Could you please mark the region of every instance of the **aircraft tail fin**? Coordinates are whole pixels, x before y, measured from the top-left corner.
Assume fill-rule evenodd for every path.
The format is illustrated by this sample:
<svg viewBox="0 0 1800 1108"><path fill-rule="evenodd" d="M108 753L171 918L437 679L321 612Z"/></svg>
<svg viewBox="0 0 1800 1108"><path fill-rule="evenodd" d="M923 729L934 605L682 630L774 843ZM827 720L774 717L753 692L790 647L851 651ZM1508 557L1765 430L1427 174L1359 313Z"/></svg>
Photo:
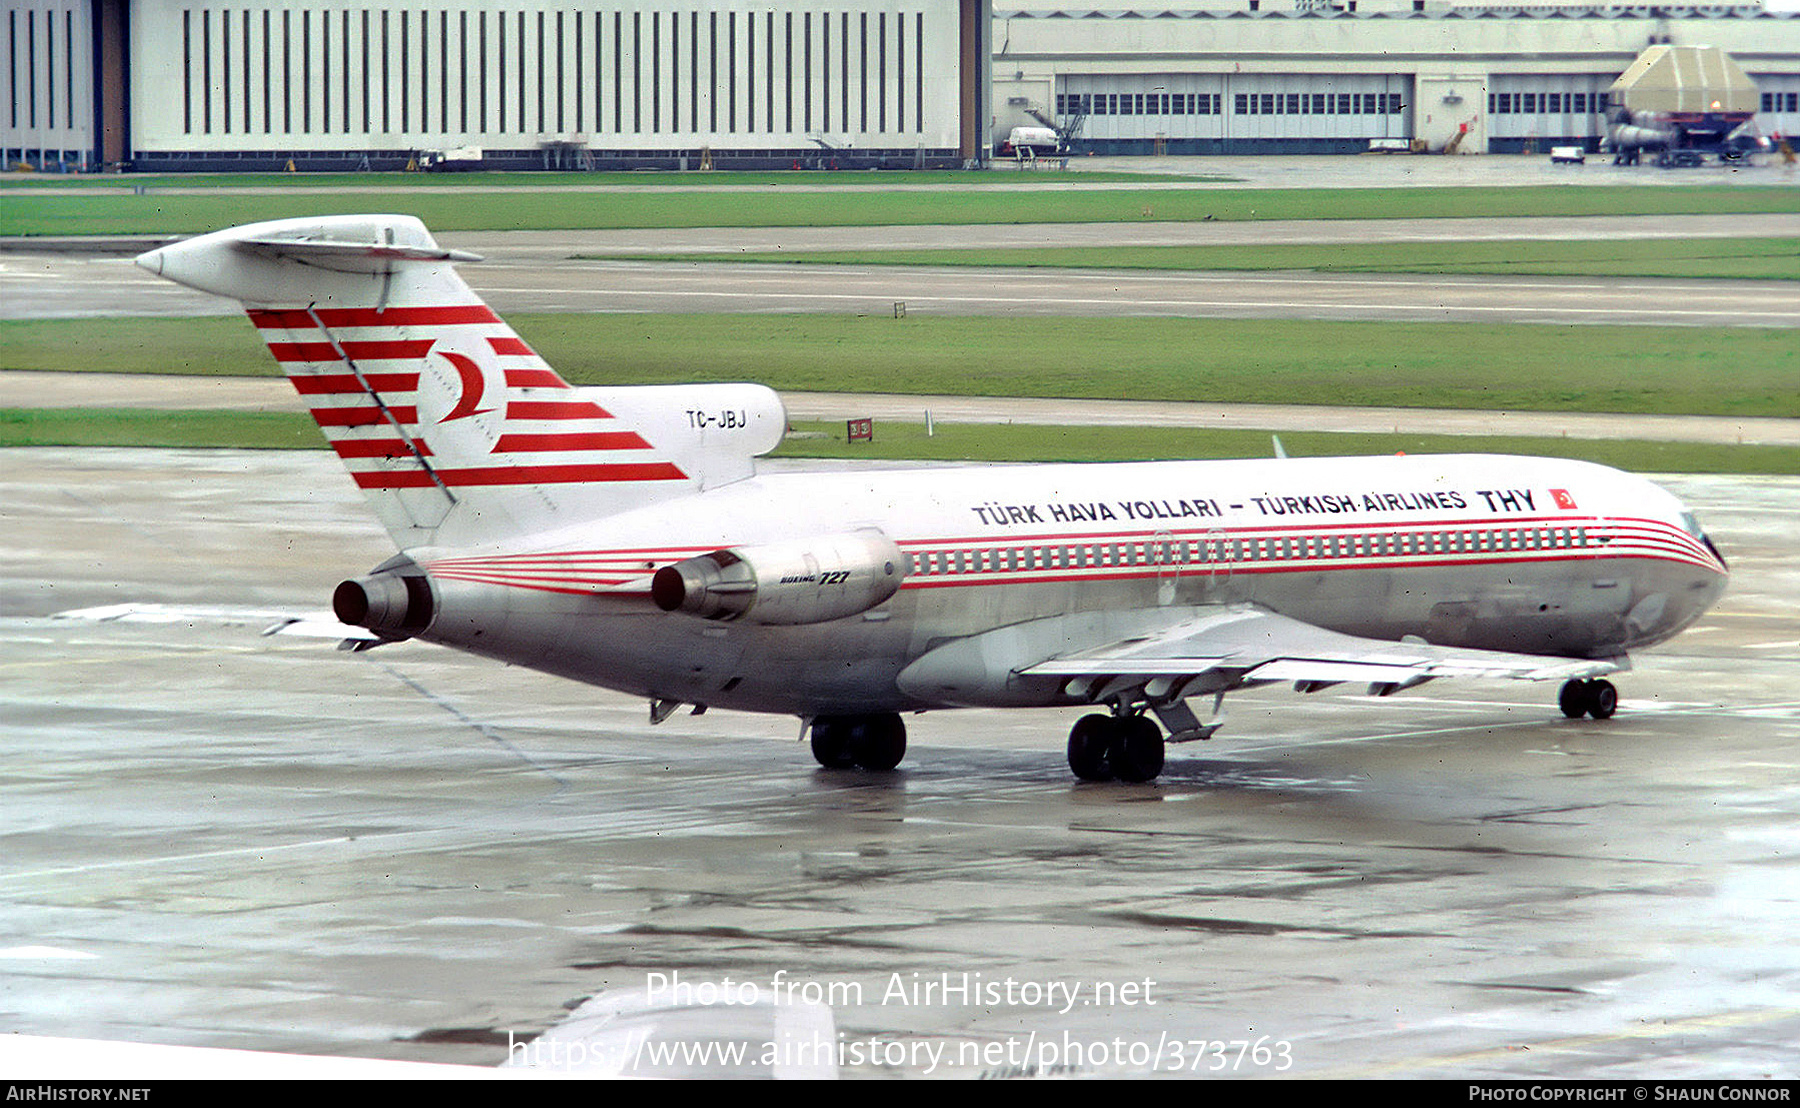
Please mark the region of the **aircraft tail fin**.
<svg viewBox="0 0 1800 1108"><path fill-rule="evenodd" d="M750 475L752 457L774 447L785 428L785 414L773 392L751 385L575 389L547 364L456 274L453 263L480 259L439 246L419 220L404 215L305 218L247 225L180 242L139 256L138 265L182 284L238 299L332 446L400 548L476 545L614 513ZM695 426L694 411L726 410L733 411L732 427Z"/></svg>

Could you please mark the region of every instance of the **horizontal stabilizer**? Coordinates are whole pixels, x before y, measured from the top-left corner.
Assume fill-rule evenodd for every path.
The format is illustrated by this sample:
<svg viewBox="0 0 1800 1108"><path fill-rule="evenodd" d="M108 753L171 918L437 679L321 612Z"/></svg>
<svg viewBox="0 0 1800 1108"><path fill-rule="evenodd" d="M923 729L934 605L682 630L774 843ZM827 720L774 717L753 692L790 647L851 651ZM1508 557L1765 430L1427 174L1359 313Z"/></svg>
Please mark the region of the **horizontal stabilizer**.
<svg viewBox="0 0 1800 1108"><path fill-rule="evenodd" d="M277 238L247 238L236 241L240 248L272 256L332 263L329 267L354 272L380 272L396 261L425 262L481 262L481 255L446 248L392 244L294 240Z"/></svg>
<svg viewBox="0 0 1800 1108"><path fill-rule="evenodd" d="M340 287L331 281L329 274L390 276L409 265L480 261L480 256L441 247L418 219L409 216L371 215L290 219L251 224L186 239L140 255L135 263L153 273L192 288L253 303L302 305L385 296L386 290L370 290L366 282Z"/></svg>

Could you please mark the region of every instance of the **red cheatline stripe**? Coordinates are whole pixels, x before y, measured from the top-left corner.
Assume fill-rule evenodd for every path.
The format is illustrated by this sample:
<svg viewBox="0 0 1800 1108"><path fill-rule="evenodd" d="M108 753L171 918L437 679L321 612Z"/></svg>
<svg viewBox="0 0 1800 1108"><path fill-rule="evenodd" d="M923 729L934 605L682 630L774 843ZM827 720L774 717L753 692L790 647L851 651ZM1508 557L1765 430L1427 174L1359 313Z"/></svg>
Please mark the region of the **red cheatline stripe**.
<svg viewBox="0 0 1800 1108"><path fill-rule="evenodd" d="M507 485L684 480L686 475L671 463L644 463L640 464L621 464L442 469L435 470L438 479L450 487ZM392 488L425 487L433 484L432 476L422 470L390 473L376 472L354 474L357 485L364 488Z"/></svg>
<svg viewBox="0 0 1800 1108"><path fill-rule="evenodd" d="M532 434L502 434L494 448L495 454L513 451L555 451L649 449L649 444L633 431L558 434L554 433Z"/></svg>
<svg viewBox="0 0 1800 1108"><path fill-rule="evenodd" d="M304 395L349 394L365 392L363 383L355 374L311 374L290 377L298 393ZM395 392L416 390L420 374L415 373L376 373L362 375L371 389L380 392Z"/></svg>
<svg viewBox="0 0 1800 1108"><path fill-rule="evenodd" d="M505 382L510 387L570 388L568 384L554 371L546 369L532 369L514 370L510 369L505 371Z"/></svg>
<svg viewBox="0 0 1800 1108"><path fill-rule="evenodd" d="M521 340L516 337L509 336L505 337L489 337L488 342L496 354L503 355L511 355L534 356L534 352Z"/></svg>
<svg viewBox="0 0 1800 1108"><path fill-rule="evenodd" d="M371 406L356 406L335 408L313 408L309 411L321 427L348 427L380 424L388 422L379 408ZM403 424L417 423L417 408L410 406L391 406L388 410L395 420Z"/></svg>
<svg viewBox="0 0 1800 1108"><path fill-rule="evenodd" d="M500 319L484 304L469 305L394 307L383 310L368 308L319 309L319 321L328 327L357 327L501 323ZM303 310L249 310L249 317L258 329L311 329L317 326L311 314Z"/></svg>
<svg viewBox="0 0 1800 1108"><path fill-rule="evenodd" d="M544 419L548 420L571 419L610 418L607 412L594 403L580 401L513 401L508 404L506 416L510 419Z"/></svg>
<svg viewBox="0 0 1800 1108"><path fill-rule="evenodd" d="M343 459L364 458L397 458L412 457L416 453L423 456L431 456L431 449L422 441L414 439L410 450L406 442L398 439L358 439L334 441L332 445L337 454Z"/></svg>
<svg viewBox="0 0 1800 1108"><path fill-rule="evenodd" d="M476 570L438 573L434 571L431 576L442 579L450 578L502 585L516 585L520 587L532 587L542 584L581 586L596 588L612 585L628 579L613 575L542 574L525 575L483 572Z"/></svg>
<svg viewBox="0 0 1800 1108"><path fill-rule="evenodd" d="M424 357L435 340L431 339L413 340L353 341L341 343L343 355L355 360L401 359L416 359ZM328 342L309 342L299 343L269 342L269 348L279 362L293 362L334 363L342 360L337 348Z"/></svg>
<svg viewBox="0 0 1800 1108"><path fill-rule="evenodd" d="M645 563L659 564L694 556L715 547L666 549L646 548L640 550L598 551L504 555L444 559L431 562L426 568L435 574L440 567L509 569L517 567L536 569L560 567L591 568L599 571L636 574L649 571Z"/></svg>
<svg viewBox="0 0 1800 1108"><path fill-rule="evenodd" d="M571 587L556 585L538 585L504 582L488 582L478 578L466 578L466 580L499 585L529 591L568 595L589 596L602 587L602 582L579 587Z"/></svg>

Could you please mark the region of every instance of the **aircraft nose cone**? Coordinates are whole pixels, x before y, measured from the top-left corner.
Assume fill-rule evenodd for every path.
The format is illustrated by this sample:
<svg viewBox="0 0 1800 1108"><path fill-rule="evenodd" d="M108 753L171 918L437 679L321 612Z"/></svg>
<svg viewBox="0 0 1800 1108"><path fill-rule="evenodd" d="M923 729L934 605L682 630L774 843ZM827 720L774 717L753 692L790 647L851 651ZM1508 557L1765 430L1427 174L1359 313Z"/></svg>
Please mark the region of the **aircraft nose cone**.
<svg viewBox="0 0 1800 1108"><path fill-rule="evenodd" d="M136 265L154 274L161 276L163 272L165 247L139 254L134 260Z"/></svg>

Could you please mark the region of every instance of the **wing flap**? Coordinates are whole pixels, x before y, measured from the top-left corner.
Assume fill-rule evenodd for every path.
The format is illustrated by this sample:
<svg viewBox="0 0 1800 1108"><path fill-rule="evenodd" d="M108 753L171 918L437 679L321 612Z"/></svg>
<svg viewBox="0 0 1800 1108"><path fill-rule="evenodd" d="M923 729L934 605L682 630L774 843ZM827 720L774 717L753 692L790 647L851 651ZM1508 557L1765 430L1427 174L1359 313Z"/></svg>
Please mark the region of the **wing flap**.
<svg viewBox="0 0 1800 1108"><path fill-rule="evenodd" d="M1609 659L1573 659L1439 646L1417 641L1393 642L1342 634L1255 607L1233 607L1181 621L1161 631L1061 655L1018 669L1019 675L1079 679L1082 688L1117 690L1136 686L1172 694L1201 685L1209 689L1254 683L1286 681L1318 686L1354 682L1373 686L1406 687L1437 678L1468 677L1550 680L1594 676L1619 670L1620 662Z"/></svg>

